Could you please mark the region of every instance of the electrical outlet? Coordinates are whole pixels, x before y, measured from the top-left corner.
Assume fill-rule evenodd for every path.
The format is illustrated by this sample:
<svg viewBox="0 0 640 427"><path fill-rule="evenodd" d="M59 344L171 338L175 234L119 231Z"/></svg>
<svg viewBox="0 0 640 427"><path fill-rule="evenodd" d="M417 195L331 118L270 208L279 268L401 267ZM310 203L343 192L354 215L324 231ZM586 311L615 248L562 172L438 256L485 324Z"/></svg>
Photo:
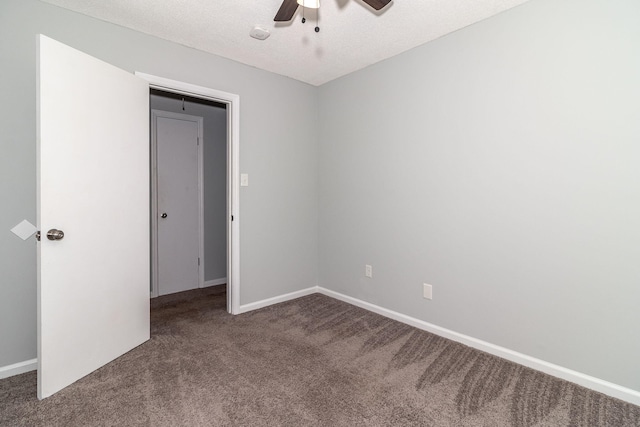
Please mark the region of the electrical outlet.
<svg viewBox="0 0 640 427"><path fill-rule="evenodd" d="M426 299L432 300L432 285L425 283L423 285L423 297Z"/></svg>
<svg viewBox="0 0 640 427"><path fill-rule="evenodd" d="M372 266L370 265L365 265L365 276L369 278L372 278Z"/></svg>

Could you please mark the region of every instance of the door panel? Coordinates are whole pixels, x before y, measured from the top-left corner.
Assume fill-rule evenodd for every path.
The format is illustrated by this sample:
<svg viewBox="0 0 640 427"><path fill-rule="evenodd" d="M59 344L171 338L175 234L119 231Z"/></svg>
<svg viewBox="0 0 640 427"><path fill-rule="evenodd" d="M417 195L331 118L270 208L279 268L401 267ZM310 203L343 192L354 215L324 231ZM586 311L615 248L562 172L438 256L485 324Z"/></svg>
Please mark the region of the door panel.
<svg viewBox="0 0 640 427"><path fill-rule="evenodd" d="M38 94L38 208L38 225L43 237L38 246L38 396L42 400L149 339L149 294L150 272L149 235L149 190L148 83L126 72L46 37L39 35ZM65 233L62 240L49 241L45 236L49 229L60 229Z"/></svg>
<svg viewBox="0 0 640 427"><path fill-rule="evenodd" d="M199 181L200 169L200 149L198 139L202 133L202 117L155 110L152 113L152 127L156 143L157 162L158 258L158 294L162 295L199 288L202 267L198 263L203 234L200 226L201 198Z"/></svg>

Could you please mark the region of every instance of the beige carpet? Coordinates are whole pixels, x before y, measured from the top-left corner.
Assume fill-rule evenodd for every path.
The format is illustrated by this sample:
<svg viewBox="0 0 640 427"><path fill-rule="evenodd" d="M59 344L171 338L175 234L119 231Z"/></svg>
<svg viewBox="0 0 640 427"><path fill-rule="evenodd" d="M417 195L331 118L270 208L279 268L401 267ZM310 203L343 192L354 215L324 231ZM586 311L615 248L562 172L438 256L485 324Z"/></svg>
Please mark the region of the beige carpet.
<svg viewBox="0 0 640 427"><path fill-rule="evenodd" d="M41 403L36 398L36 375L32 372L0 381L0 426L395 426L640 426L640 408L605 396L318 294L237 316L226 314L224 287L156 299L152 312L152 340Z"/></svg>

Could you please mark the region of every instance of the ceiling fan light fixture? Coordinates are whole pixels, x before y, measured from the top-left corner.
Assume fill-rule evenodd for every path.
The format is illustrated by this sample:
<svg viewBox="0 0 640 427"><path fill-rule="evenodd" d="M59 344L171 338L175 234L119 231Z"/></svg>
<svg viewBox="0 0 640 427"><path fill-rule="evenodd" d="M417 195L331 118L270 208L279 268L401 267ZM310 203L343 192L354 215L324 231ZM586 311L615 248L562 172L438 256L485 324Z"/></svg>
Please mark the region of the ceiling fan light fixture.
<svg viewBox="0 0 640 427"><path fill-rule="evenodd" d="M297 3L302 6L308 8L318 9L320 6L320 0L297 0Z"/></svg>

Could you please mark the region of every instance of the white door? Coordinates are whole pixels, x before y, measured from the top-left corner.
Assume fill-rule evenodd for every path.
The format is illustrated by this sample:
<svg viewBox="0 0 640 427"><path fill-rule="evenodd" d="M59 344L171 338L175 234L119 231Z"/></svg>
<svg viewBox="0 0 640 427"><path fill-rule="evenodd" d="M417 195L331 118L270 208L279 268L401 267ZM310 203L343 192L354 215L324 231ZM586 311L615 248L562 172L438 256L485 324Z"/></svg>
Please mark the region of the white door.
<svg viewBox="0 0 640 427"><path fill-rule="evenodd" d="M38 201L38 226L42 234L38 250L38 397L42 400L149 339L149 301L150 271L149 236L149 170L148 83L137 77L44 36L39 36L37 179ZM61 229L65 236L60 240L48 240L47 230Z"/></svg>
<svg viewBox="0 0 640 427"><path fill-rule="evenodd" d="M202 215L203 195L201 182L202 172L202 149L203 117L153 110L152 115L152 144L156 147L157 241L157 254L158 296L194 289L201 287L204 267L201 258L203 244Z"/></svg>

